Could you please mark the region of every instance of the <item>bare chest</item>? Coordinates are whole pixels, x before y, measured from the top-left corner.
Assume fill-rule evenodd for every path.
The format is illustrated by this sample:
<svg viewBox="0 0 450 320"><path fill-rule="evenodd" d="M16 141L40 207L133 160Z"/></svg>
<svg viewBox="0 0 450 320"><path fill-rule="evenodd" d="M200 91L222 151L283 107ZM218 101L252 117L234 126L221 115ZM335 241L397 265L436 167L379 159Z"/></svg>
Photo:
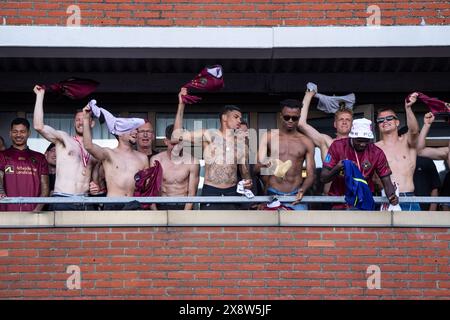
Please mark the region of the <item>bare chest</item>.
<svg viewBox="0 0 450 320"><path fill-rule="evenodd" d="M286 138L282 136L276 140L272 140L271 149L270 147L271 157L278 158L282 160L293 159L298 159L303 158L306 152L306 148L300 139L291 137Z"/></svg>
<svg viewBox="0 0 450 320"><path fill-rule="evenodd" d="M92 166L92 165L95 160L95 158L86 151L83 146L71 141L71 143L66 143L66 148L62 147L59 149L57 149L57 163L64 166L70 165L74 165L78 166L79 165L84 167L88 167Z"/></svg>
<svg viewBox="0 0 450 320"><path fill-rule="evenodd" d="M119 152L115 152L112 157L112 161L104 163L105 169L113 172L122 173L135 173L140 170L144 169L144 165L140 158L132 154L122 154Z"/></svg>
<svg viewBox="0 0 450 320"><path fill-rule="evenodd" d="M213 137L211 142L204 144L204 158L210 163L224 164L227 163L234 163L237 155L237 145L235 139L224 139L220 137Z"/></svg>
<svg viewBox="0 0 450 320"><path fill-rule="evenodd" d="M384 152L388 161L391 166L398 163L400 164L411 161L410 160L411 156L409 148L408 148L402 144L397 144L399 145L385 145L381 146L381 148Z"/></svg>
<svg viewBox="0 0 450 320"><path fill-rule="evenodd" d="M185 181L188 178L189 174L189 166L184 164L176 164L170 161L166 161L162 163L163 176L163 180L167 183L177 183Z"/></svg>

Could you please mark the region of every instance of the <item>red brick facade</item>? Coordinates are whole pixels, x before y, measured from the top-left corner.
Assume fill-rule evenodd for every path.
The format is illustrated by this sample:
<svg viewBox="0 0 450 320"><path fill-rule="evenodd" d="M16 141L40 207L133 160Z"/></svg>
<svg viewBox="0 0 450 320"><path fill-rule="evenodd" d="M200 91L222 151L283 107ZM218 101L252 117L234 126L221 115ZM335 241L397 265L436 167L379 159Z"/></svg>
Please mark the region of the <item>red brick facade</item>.
<svg viewBox="0 0 450 320"><path fill-rule="evenodd" d="M424 17L426 25L449 25L450 9L450 3L446 1L424 0L418 1L410 0L380 1L376 2L364 0L313 0L309 1L267 0L244 1L240 0L136 0L131 3L125 0L86 0L80 1L42 0L40 1L4 1L0 3L0 22L7 25L33 25L64 26L75 11L67 10L70 5L78 5L80 9L81 21L81 26L178 26L182 27L213 26L361 26L367 25L367 20L374 12L369 6L377 5L380 9L381 17L381 25L419 25Z"/></svg>
<svg viewBox="0 0 450 320"><path fill-rule="evenodd" d="M135 227L131 228L94 228L0 229L0 298L112 298L189 299L273 299L450 299L450 229L444 228L260 227ZM65 284L70 275L66 271L69 265L79 266L81 273L81 289L69 290ZM367 289L367 279L371 276L366 272L370 265L377 265L381 270L380 289Z"/></svg>

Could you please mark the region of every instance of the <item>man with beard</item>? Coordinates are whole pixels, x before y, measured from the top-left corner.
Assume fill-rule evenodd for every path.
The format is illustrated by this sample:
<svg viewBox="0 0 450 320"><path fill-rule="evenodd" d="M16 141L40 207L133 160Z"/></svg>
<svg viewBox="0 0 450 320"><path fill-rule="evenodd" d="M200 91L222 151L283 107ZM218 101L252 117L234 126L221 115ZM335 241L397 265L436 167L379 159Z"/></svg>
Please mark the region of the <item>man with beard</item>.
<svg viewBox="0 0 450 320"><path fill-rule="evenodd" d="M238 196L237 190L238 178L237 173L239 169L244 182L243 187L248 190L253 186L247 163L248 151L245 147L245 141L243 135L241 140L238 137L242 114L239 108L233 105L228 105L224 107L220 116L220 129L204 129L193 132L182 132L182 127L185 105L181 97L187 94L187 88L182 88L179 94L179 103L174 125L174 134L172 138L173 142L178 143L189 140L192 144L196 141L201 141L203 146L203 156L205 160L205 178L202 193L203 196ZM205 203L201 205L201 209L212 210L232 210L239 209L239 204L233 203Z"/></svg>
<svg viewBox="0 0 450 320"><path fill-rule="evenodd" d="M86 150L83 144L83 114L81 110L76 112L74 124L75 128L75 136L71 136L67 133L44 124L44 118L43 103L45 91L41 86L35 85L34 90L36 98L33 121L34 129L49 141L55 144L56 152L56 175L54 191L52 195L54 197L86 196L89 192L89 184L91 180L91 173L96 161ZM49 210L90 210L94 207L90 205L64 203L56 204L49 205ZM91 117L87 123L88 127L93 127L95 123Z"/></svg>
<svg viewBox="0 0 450 320"><path fill-rule="evenodd" d="M281 121L281 129L270 132L262 136L259 148L259 163L264 167L268 167L270 171L275 166L275 162L290 163L291 165L283 175L277 175L277 170L264 179L266 184L265 188L268 195L292 196L295 195L297 199L291 204L287 203L283 203L283 205L295 210L307 210L307 205L299 203L307 191L312 185L314 181L315 162L314 157L314 144L309 138L297 131L298 122L300 117L300 101L293 99L287 99L280 102L281 111L280 115ZM306 159L306 178L302 177L303 164Z"/></svg>
<svg viewBox="0 0 450 320"><path fill-rule="evenodd" d="M105 147L100 147L92 142L91 130L89 124L91 120L91 108L88 104L83 110L83 139L86 150L102 163L104 170L108 197L132 197L135 189L135 174L139 171L149 167L149 162L146 155L135 150L136 138L137 132L136 127L122 132L118 134L113 133L118 141L118 146L113 149ZM103 209L106 210L120 210L127 208L127 204L105 203Z"/></svg>
<svg viewBox="0 0 450 320"><path fill-rule="evenodd" d="M394 205L398 204L398 199L395 194L395 189L390 177L392 173L385 155L383 151L374 144L369 141L374 138L371 126L371 121L367 119L358 119L353 121L353 126L348 138L340 139L332 143L325 158L321 175L321 181L324 183L332 182L329 195L334 196L341 196L345 194L346 190L346 186L343 171L344 165L342 160L351 160L358 168L372 192L374 191L374 186L372 180L373 175L376 173L380 178L390 203ZM352 208L346 204L337 204L333 206L333 210L346 209Z"/></svg>
<svg viewBox="0 0 450 320"><path fill-rule="evenodd" d="M10 133L12 146L4 151L0 152L0 198L7 197L47 197L49 192L48 171L48 164L43 154L30 150L26 144L30 135L30 125L27 119L21 118L16 118L11 122ZM0 211L41 211L44 205L31 203L29 204L0 204Z"/></svg>

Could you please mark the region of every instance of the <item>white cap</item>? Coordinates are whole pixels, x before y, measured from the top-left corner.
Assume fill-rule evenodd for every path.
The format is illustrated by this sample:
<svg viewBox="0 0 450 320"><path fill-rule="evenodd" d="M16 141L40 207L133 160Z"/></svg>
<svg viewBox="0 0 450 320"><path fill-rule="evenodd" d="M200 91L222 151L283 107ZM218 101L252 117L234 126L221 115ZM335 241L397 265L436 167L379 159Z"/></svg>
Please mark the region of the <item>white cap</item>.
<svg viewBox="0 0 450 320"><path fill-rule="evenodd" d="M372 130L372 122L367 119L363 118L361 119L357 119L353 120L351 131L349 135L350 138L360 138L373 139L374 137Z"/></svg>

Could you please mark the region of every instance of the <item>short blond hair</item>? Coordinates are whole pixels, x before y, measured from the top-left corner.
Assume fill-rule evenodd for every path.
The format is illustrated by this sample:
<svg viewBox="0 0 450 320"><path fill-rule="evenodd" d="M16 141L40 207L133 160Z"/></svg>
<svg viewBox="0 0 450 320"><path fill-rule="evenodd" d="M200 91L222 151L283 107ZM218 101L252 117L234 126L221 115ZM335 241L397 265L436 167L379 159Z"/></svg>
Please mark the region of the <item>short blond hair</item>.
<svg viewBox="0 0 450 320"><path fill-rule="evenodd" d="M335 120L337 119L340 114L344 113L348 113L353 119L353 111L350 109L344 107L346 106L341 106L335 113L335 117L334 115Z"/></svg>

